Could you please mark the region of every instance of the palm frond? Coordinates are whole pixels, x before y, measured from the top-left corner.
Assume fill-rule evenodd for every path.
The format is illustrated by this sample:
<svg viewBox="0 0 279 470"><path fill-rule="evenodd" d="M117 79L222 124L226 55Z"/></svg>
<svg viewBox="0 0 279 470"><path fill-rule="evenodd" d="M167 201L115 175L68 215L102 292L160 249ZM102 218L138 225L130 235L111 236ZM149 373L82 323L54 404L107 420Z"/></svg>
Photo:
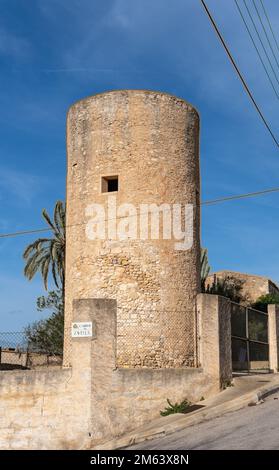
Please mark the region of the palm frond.
<svg viewBox="0 0 279 470"><path fill-rule="evenodd" d="M37 250L39 247L45 243L48 243L52 240L48 238L42 238L40 239L39 239L27 246L23 254L23 258L25 259L29 257L29 256L33 250Z"/></svg>
<svg viewBox="0 0 279 470"><path fill-rule="evenodd" d="M44 218L48 224L52 229L55 233L56 229L55 226L52 222L46 210L47 209L43 209L42 214Z"/></svg>
<svg viewBox="0 0 279 470"><path fill-rule="evenodd" d="M57 288L59 288L58 277L56 270L56 266L55 263L52 262L52 274L54 281L55 284Z"/></svg>
<svg viewBox="0 0 279 470"><path fill-rule="evenodd" d="M24 272L25 275L30 281L34 276L41 268L42 262L43 264L44 259L48 258L49 256L47 253L43 254L35 253L33 257L28 260L28 262L25 267Z"/></svg>
<svg viewBox="0 0 279 470"><path fill-rule="evenodd" d="M23 253L23 257L26 261L24 269L24 275L30 280L32 280L36 273L40 271L45 288L47 291L49 274L51 272L56 287L59 288L64 285L65 253L65 208L62 201L57 201L54 209L53 222L51 219L46 210L47 209L43 209L42 214L49 227L52 229L53 235L51 238L39 238L27 246Z"/></svg>
<svg viewBox="0 0 279 470"><path fill-rule="evenodd" d="M64 206L62 201L57 201L55 206L54 213L54 221L56 228L60 235L65 233L65 213Z"/></svg>
<svg viewBox="0 0 279 470"><path fill-rule="evenodd" d="M51 259L48 255L41 264L41 272L44 284L45 289L47 290L48 286L48 279L49 267L51 260Z"/></svg>

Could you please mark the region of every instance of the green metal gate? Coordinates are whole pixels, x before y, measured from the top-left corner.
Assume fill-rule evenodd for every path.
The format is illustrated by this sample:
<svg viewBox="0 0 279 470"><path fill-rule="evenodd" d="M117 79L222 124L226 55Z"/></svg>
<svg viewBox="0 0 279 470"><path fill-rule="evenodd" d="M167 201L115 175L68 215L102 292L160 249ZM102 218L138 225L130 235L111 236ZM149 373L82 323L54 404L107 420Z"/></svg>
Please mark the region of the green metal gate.
<svg viewBox="0 0 279 470"><path fill-rule="evenodd" d="M269 355L268 332L268 314L260 311L249 308L247 308L235 303L231 303L231 323L232 345L232 365L233 371L264 371L269 370Z"/></svg>

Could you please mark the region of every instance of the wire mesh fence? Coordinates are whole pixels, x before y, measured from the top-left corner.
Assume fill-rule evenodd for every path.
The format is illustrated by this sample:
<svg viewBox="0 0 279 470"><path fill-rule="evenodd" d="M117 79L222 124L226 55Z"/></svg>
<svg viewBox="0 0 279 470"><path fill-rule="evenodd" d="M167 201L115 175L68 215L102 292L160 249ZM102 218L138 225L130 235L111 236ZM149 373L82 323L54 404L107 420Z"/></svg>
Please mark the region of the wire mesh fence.
<svg viewBox="0 0 279 470"><path fill-rule="evenodd" d="M178 308L172 310L151 308L149 309L134 309L119 307L117 313L118 318L117 323L117 336L116 340L117 356L117 363L118 367L130 367L134 368L149 367L153 368L172 367L196 367L197 360L196 355L196 321L192 312Z"/></svg>
<svg viewBox="0 0 279 470"><path fill-rule="evenodd" d="M0 370L25 369L31 369L40 367L61 366L63 357L62 349L57 347L48 347L43 342L30 340L25 332L0 332ZM62 336L62 342L63 340L63 334Z"/></svg>
<svg viewBox="0 0 279 470"><path fill-rule="evenodd" d="M195 319L192 313L182 309L160 310L154 308L146 309L141 308L133 309L120 307L117 313L116 346L116 362L118 367L141 368L184 367L196 367L195 328ZM26 329L22 332L0 332L0 370L27 368L31 369L40 367L61 366L70 366L72 362L72 327L68 327L63 330L43 329L42 333L38 328L34 331Z"/></svg>

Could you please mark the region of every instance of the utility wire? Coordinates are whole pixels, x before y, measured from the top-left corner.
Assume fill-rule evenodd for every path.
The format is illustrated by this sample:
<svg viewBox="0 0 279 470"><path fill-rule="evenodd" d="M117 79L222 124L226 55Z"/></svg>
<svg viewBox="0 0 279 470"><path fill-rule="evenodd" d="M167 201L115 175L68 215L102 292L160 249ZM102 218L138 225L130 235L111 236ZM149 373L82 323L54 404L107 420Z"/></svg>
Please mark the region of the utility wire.
<svg viewBox="0 0 279 470"><path fill-rule="evenodd" d="M270 59L269 55L264 44L262 40L256 24L251 13L251 12L248 7L246 0L243 0L245 7L252 23L255 31L263 49L266 57L268 61L276 80L279 85L279 81L277 75L277 74Z"/></svg>
<svg viewBox="0 0 279 470"><path fill-rule="evenodd" d="M241 195L229 196L224 197L213 200L210 200L202 202L201 203L200 205L210 205L219 203L227 201L241 199L259 196L262 195L275 192L279 192L279 187L274 187L276 188L272 188L260 191L242 194Z"/></svg>
<svg viewBox="0 0 279 470"><path fill-rule="evenodd" d="M234 0L236 6L240 15L245 26L249 36L256 51L262 65L264 69L270 83L277 98L278 100L279 98L279 96L276 90L269 73L263 60L260 52L255 41L243 14L237 0Z"/></svg>
<svg viewBox="0 0 279 470"><path fill-rule="evenodd" d="M201 0L201 2L205 10L205 11L209 18L211 23L221 42L233 66L243 85L248 95L257 111L263 122L266 128L271 136L277 147L279 147L279 143L260 109L254 98L239 69L228 48L215 22L204 0Z"/></svg>
<svg viewBox="0 0 279 470"><path fill-rule="evenodd" d="M201 202L199 206L206 205L213 205L224 202L228 201L254 197L270 193L279 192L279 187L275 187L260 191L231 196L228 196L216 199L209 200ZM53 229L49 228L45 228L43 229L37 229L20 231L3 234L0 234L0 238L8 238L13 237L30 234L46 232L53 231ZM105 219L99 220L103 222L111 220L116 220L128 217L130 218L139 215L137 214L134 215L117 217L109 219ZM85 225L88 223L87 221L76 224L67 225L66 228L70 228ZM145 213L149 215L149 212ZM96 224L99 221L95 221Z"/></svg>
<svg viewBox="0 0 279 470"><path fill-rule="evenodd" d="M257 14L258 18L260 22L265 35L267 41L271 50L273 56L278 68L279 68L279 64L273 48L266 30L265 26L263 22L257 6L255 2L255 0L253 0L253 4Z"/></svg>
<svg viewBox="0 0 279 470"><path fill-rule="evenodd" d="M261 5L263 10L268 24L275 43L277 47L279 53L279 47L278 42L275 35L270 21L266 10L265 8L262 0L260 0Z"/></svg>

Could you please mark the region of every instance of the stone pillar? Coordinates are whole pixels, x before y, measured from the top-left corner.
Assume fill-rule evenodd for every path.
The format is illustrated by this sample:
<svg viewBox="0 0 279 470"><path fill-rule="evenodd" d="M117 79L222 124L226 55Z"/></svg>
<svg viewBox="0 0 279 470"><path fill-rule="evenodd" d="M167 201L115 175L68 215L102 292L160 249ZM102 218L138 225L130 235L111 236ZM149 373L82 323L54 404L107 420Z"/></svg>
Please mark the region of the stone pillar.
<svg viewBox="0 0 279 470"><path fill-rule="evenodd" d="M73 355L72 364L72 376L71 380L73 389L73 410L77 417L77 422L81 415L83 416L84 428L84 432L87 436L89 447L92 442L96 442L103 438L107 433L106 429L109 425L110 421L107 409L102 406L104 400L104 396L108 396L111 391L112 372L115 368L116 348L116 301L111 299L79 299L73 301L73 322L92 322L92 337L78 337L72 338L72 351ZM65 333L70 336L71 332L70 328Z"/></svg>
<svg viewBox="0 0 279 470"><path fill-rule="evenodd" d="M279 362L278 351L279 343L278 345L279 339L279 305L268 305L268 326L269 348L269 369L277 373L279 369Z"/></svg>
<svg viewBox="0 0 279 470"><path fill-rule="evenodd" d="M73 374L72 379L74 394L73 406L76 408L77 417L81 412L84 417L84 428L87 432L89 442L94 444L100 442L104 437L114 434L111 428L110 403L109 398L115 391L112 381L113 372L116 368L116 317L117 305L116 300L110 299L79 299L73 301L73 322L92 322L92 337L80 337L72 338L72 352L73 354L72 365Z"/></svg>
<svg viewBox="0 0 279 470"><path fill-rule="evenodd" d="M92 398L91 402L92 412L92 444L96 444L101 441L107 436L113 435L114 431L113 420L116 416L115 408L112 405L112 397L118 394L118 384L113 382L113 373L116 369L116 361L117 343L116 339L117 311L117 302L113 299L92 299L94 306L94 320L97 336L92 345Z"/></svg>
<svg viewBox="0 0 279 470"><path fill-rule="evenodd" d="M231 341L231 304L229 299L215 295L207 294L199 294L197 297L198 335L198 350L199 362L205 373L218 380L222 389L232 378L232 364Z"/></svg>

